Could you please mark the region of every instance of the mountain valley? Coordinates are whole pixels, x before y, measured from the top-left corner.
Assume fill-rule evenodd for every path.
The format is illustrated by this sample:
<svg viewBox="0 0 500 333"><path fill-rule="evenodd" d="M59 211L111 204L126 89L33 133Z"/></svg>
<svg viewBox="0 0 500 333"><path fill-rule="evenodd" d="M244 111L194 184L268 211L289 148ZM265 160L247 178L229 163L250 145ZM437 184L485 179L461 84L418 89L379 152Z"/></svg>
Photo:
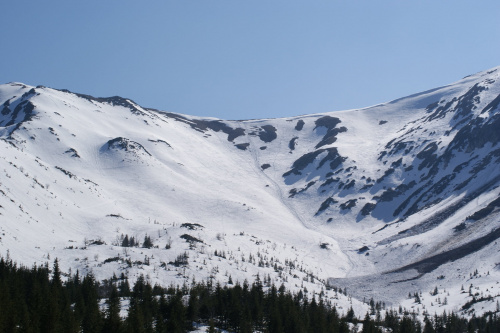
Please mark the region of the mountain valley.
<svg viewBox="0 0 500 333"><path fill-rule="evenodd" d="M312 295L324 293L345 313L351 306L359 316L369 311L371 298L390 307L403 307L420 315L455 311L467 316L499 310L500 292L500 200L500 66L465 78L452 84L368 108L274 119L228 120L195 117L143 107L123 97L101 98L39 86L12 83L0 85L0 254L25 265L42 264L58 258L63 275L93 273L99 281L123 274L133 281L143 274L150 282L165 286L208 280L226 284L261 279L268 285L283 285L295 292L301 290Z"/></svg>

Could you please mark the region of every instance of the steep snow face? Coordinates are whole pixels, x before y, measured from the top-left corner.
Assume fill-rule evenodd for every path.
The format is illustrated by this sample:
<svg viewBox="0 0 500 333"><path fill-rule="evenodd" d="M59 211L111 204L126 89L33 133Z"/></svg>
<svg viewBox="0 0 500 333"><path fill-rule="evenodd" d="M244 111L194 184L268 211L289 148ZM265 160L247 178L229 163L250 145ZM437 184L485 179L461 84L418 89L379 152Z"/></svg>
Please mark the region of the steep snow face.
<svg viewBox="0 0 500 333"><path fill-rule="evenodd" d="M15 83L0 86L0 140L2 175L0 185L1 251L24 263L43 262L58 256L64 270L93 271L100 279L126 271L131 278L142 273L161 284L180 283L186 279L253 280L257 273L277 283L286 283L291 289L305 286L318 291L329 282L352 291L359 298L374 296L395 304L408 294L408 281L415 291L427 290L440 277L439 283L457 287L477 266L477 258L481 258L483 270L489 270L488 283L499 277L496 252L492 249L498 237L497 215L499 190L500 134L500 67L465 78L454 84L365 109L309 115L291 118L238 121L199 118L144 108L122 97L101 98ZM122 247L125 235L141 242L148 234L157 248ZM462 272L457 276L448 274L450 262ZM456 305L468 302L467 296L452 298ZM184 252L191 260L183 262Z"/></svg>

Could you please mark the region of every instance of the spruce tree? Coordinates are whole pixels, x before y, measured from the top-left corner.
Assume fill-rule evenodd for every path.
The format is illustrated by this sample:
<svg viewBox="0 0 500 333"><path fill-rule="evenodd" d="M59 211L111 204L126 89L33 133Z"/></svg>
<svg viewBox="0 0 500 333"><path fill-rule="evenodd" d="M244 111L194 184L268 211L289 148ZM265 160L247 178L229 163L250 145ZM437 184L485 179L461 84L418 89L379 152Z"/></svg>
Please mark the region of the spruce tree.
<svg viewBox="0 0 500 333"><path fill-rule="evenodd" d="M82 302L81 306L83 310L82 327L82 332L84 333L99 332L102 327L102 316L98 304L98 299L97 284L93 275L89 274L90 275L85 276L82 282L81 292L82 296Z"/></svg>
<svg viewBox="0 0 500 333"><path fill-rule="evenodd" d="M131 246L129 244L129 239L128 235L125 235L125 236L122 242L121 246L123 247L127 247Z"/></svg>
<svg viewBox="0 0 500 333"><path fill-rule="evenodd" d="M151 240L150 236L146 235L144 239L142 247L144 248L148 248L148 249L154 246L153 245L153 244Z"/></svg>
<svg viewBox="0 0 500 333"><path fill-rule="evenodd" d="M104 322L103 333L120 333L122 330L122 325L120 315L120 300L118 291L115 285L112 285L110 293L108 298L106 302L107 307Z"/></svg>

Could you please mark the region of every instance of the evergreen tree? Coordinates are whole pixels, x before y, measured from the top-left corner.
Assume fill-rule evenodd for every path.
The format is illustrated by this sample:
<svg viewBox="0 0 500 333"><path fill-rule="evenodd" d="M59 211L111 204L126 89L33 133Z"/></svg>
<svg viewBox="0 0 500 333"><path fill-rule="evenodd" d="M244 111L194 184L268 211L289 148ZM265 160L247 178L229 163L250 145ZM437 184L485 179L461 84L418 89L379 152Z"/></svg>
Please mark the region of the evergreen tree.
<svg viewBox="0 0 500 333"><path fill-rule="evenodd" d="M346 321L350 322L354 322L355 318L356 319L354 311L352 307L353 306L351 306L348 311L345 318L346 320Z"/></svg>
<svg viewBox="0 0 500 333"><path fill-rule="evenodd" d="M400 323L400 327L399 330L400 332L411 333L416 333L415 326L412 320L412 319L405 315L402 319Z"/></svg>
<svg viewBox="0 0 500 333"><path fill-rule="evenodd" d="M381 332L380 330L376 328L375 323L370 317L369 313L367 312L363 321L363 324L362 333L376 333Z"/></svg>
<svg viewBox="0 0 500 333"><path fill-rule="evenodd" d="M178 292L171 298L170 304L170 310L168 318L167 326L168 332L173 333L181 333L185 332L186 326L186 310L183 304L182 299L182 294Z"/></svg>
<svg viewBox="0 0 500 333"><path fill-rule="evenodd" d="M119 288L118 286L119 291L119 295L122 297L126 297L130 296L130 286L128 280L128 279L123 276L123 278L121 278L121 282L119 284Z"/></svg>
<svg viewBox="0 0 500 333"><path fill-rule="evenodd" d="M98 303L98 299L97 284L93 275L89 274L90 275L85 276L82 282L81 291L82 296L81 303L76 305L82 307L82 321L81 325L83 333L99 332L102 327L102 315L99 309Z"/></svg>
<svg viewBox="0 0 500 333"><path fill-rule="evenodd" d="M349 327L347 322L344 317L340 322L339 329L339 333L348 333L350 332Z"/></svg>
<svg viewBox="0 0 500 333"><path fill-rule="evenodd" d="M424 326L423 333L435 333L435 331L431 320L426 316L425 315L424 322Z"/></svg>
<svg viewBox="0 0 500 333"><path fill-rule="evenodd" d="M112 285L111 291L109 296L106 302L107 307L106 312L104 323L103 333L120 333L122 330L122 325L120 315L120 300L118 291L116 286Z"/></svg>
<svg viewBox="0 0 500 333"><path fill-rule="evenodd" d="M96 332L100 333L115 332L121 333L136 332L152 333L185 332L191 330L191 322L201 322L209 326L209 331L215 332L219 329L240 333L261 332L276 333L349 333L349 322L359 324L351 307L344 318L339 318L336 308L331 306L321 295L301 296L289 293L283 285L277 290L273 284L265 292L259 278L250 288L246 280L242 286L238 283L231 287L212 284L210 280L200 284L185 285L181 288L172 286L168 290L157 285L153 288L141 275L132 289L128 314L125 320L120 319L120 292L115 284L118 279L114 277L99 284L91 274L80 278L78 271L75 276L69 276L67 281L63 282L57 259L55 260L51 275L47 265L31 268L19 267L10 260L0 259L0 332L64 332L75 333ZM433 319L425 317L422 324L409 314L400 317L395 310L388 310L384 320L373 320L368 311L364 318L362 332L379 332L384 331L396 333L453 333L470 332L487 333L500 331L500 321L495 313L487 313L481 317L463 318L454 313L435 315ZM103 314L98 307L99 296L106 298L106 308ZM127 281L123 274L119 280L123 283ZM266 283L270 283L266 276Z"/></svg>
<svg viewBox="0 0 500 333"><path fill-rule="evenodd" d="M121 246L124 247L128 247L130 246L129 239L128 235L124 235L126 236L123 238Z"/></svg>
<svg viewBox="0 0 500 333"><path fill-rule="evenodd" d="M146 235L144 239L142 247L144 248L148 248L148 249L152 247L153 247L153 242L151 240L150 236Z"/></svg>

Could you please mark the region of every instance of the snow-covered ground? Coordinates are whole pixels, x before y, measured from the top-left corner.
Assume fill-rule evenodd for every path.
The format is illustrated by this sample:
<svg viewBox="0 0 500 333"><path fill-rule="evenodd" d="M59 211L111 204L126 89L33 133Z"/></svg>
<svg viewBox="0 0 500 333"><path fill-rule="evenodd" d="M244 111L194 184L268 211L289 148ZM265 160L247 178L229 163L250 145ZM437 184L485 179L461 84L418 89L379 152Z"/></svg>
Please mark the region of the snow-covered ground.
<svg viewBox="0 0 500 333"><path fill-rule="evenodd" d="M369 108L288 118L241 121L204 119L143 108L132 101L118 97L103 99L46 88L13 83L0 86L0 253L26 264L43 263L59 258L62 272L93 272L99 280L124 273L133 281L140 273L159 285L213 279L224 283L259 279L285 285L294 292L306 288L310 294L325 292L343 312L352 305L357 315L364 315L369 307L361 301L371 298L420 312L458 311L473 297L483 300L465 309L463 313L496 311L500 260L495 239L498 228L496 206L485 217L472 221L469 217L499 198L498 126L500 85L498 68L473 75L453 84ZM153 248L121 246L126 235L142 244L147 235L152 240ZM436 257L437 266L408 266L450 251L450 256ZM348 297L329 289L327 281L348 290ZM406 295L421 292L420 305ZM480 127L485 138L473 131ZM437 286L439 294L429 295ZM470 243L480 238L484 244ZM178 263L183 256L188 262Z"/></svg>

